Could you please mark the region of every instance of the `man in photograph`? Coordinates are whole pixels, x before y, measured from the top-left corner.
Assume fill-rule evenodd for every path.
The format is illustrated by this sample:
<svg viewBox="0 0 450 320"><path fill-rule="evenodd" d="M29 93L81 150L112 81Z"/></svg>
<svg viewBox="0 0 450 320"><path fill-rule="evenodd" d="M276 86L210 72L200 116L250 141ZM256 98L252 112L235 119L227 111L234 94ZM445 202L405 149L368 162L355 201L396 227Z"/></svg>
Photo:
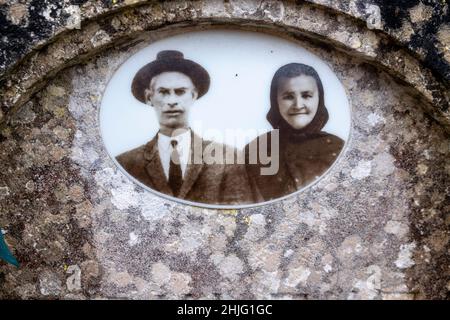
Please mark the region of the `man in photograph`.
<svg viewBox="0 0 450 320"><path fill-rule="evenodd" d="M253 202L245 169L242 165L232 164L225 164L225 159L221 158L213 163L204 158L204 150L222 150L225 155L225 146L214 142L204 140L192 131L188 123L188 115L196 100L207 94L210 84L210 78L208 72L196 62L185 59L182 52L170 50L158 52L156 60L151 62L140 69L134 77L131 88L135 98L144 103L153 107L159 123L159 131L148 143L137 148L126 152L116 157L120 165L131 175L142 183L159 192L182 199L209 204L244 204Z"/></svg>

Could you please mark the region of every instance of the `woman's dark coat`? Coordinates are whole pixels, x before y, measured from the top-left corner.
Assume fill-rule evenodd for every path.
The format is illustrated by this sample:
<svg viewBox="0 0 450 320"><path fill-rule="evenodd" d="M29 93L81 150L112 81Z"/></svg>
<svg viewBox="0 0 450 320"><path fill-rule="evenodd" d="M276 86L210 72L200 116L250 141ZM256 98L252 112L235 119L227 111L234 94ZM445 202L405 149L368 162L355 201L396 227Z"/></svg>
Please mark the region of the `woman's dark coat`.
<svg viewBox="0 0 450 320"><path fill-rule="evenodd" d="M249 164L248 155L249 145L246 146L247 163L246 168L252 187L252 191L259 202L279 198L292 193L311 183L322 175L334 162L342 149L344 144L343 140L336 136L325 132L308 135L306 139L291 139L280 136L279 147L279 169L276 175L261 175L260 169L270 165ZM267 145L270 154L270 148L272 136L272 132L268 132L268 141ZM258 143L262 136L259 136L256 142Z"/></svg>

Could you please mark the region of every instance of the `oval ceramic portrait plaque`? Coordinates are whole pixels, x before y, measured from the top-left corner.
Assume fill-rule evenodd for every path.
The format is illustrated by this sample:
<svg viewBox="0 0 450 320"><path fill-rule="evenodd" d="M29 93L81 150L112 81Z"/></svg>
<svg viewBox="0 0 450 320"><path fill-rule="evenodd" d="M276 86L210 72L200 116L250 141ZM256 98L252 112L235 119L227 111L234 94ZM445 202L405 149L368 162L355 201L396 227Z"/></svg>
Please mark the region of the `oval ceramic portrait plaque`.
<svg viewBox="0 0 450 320"><path fill-rule="evenodd" d="M100 115L101 132L107 150L120 169L136 183L161 196L186 203L208 207L225 208L245 207L274 201L302 191L326 174L339 157L349 136L351 120L350 107L343 86L328 65L316 56L290 41L260 33L224 30L212 30L186 33L160 40L139 51L122 64L110 80L103 97Z"/></svg>

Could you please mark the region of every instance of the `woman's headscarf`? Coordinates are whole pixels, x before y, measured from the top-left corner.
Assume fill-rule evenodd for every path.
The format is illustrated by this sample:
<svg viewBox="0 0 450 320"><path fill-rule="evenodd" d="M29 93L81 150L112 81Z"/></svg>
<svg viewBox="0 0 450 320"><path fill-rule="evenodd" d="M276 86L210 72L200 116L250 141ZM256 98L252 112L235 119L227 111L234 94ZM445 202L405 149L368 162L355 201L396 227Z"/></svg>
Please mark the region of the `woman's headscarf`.
<svg viewBox="0 0 450 320"><path fill-rule="evenodd" d="M271 107L266 117L267 119L274 129L280 129L280 136L287 136L291 138L305 138L307 135L320 133L327 122L329 117L324 102L324 92L321 80L315 69L308 65L297 63L290 63L279 68L275 74L272 80L270 93ZM318 109L312 121L306 126L304 128L298 129L293 128L282 116L279 110L278 101L278 89L281 78L293 78L301 75L305 75L313 77L316 81L318 87L319 95Z"/></svg>

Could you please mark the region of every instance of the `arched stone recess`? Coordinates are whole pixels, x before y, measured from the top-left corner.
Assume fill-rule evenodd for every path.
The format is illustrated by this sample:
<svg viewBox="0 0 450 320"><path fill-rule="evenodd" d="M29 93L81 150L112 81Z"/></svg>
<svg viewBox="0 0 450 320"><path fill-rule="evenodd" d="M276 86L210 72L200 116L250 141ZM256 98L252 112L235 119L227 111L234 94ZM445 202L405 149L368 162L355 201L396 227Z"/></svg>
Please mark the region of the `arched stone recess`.
<svg viewBox="0 0 450 320"><path fill-rule="evenodd" d="M386 71L412 88L411 94L421 97L424 101L423 105L432 116L447 128L450 122L448 88L406 50L399 46L395 40L380 31L369 29L367 25L356 19L325 7L305 3L299 4L289 1L233 1L229 3L220 1L171 1L159 3L142 4L138 1L133 1L133 6L125 6L109 11L107 17L101 17L106 12L92 13L79 30L62 31L53 38L45 41L37 51L30 54L3 79L1 98L2 112L0 120L8 113L27 101L31 95L39 89L46 80L64 68L77 63L113 46L129 42L138 37L144 32L166 28L218 25L224 24L241 28L254 28L287 36L304 38L342 50L351 55L356 56Z"/></svg>
<svg viewBox="0 0 450 320"><path fill-rule="evenodd" d="M0 128L0 226L7 231L6 238L21 263L19 270L0 265L0 298L123 298L146 299L169 298L266 298L409 299L442 298L449 294L445 269L448 264L448 213L449 156L448 133L449 121L447 88L421 62L383 33L369 28L359 20L322 6L288 1L195 1L144 3L137 1L131 6L124 5L111 11L95 12L76 29L62 33L28 56L9 72L2 85L2 124ZM291 39L326 61L344 85L353 108L352 133L344 154L326 177L305 192L276 203L256 208L233 210L200 209L161 199L129 181L110 159L102 143L98 127L98 115L102 93L111 75L128 56L157 39L177 33L208 28L227 28L263 32Z"/></svg>

